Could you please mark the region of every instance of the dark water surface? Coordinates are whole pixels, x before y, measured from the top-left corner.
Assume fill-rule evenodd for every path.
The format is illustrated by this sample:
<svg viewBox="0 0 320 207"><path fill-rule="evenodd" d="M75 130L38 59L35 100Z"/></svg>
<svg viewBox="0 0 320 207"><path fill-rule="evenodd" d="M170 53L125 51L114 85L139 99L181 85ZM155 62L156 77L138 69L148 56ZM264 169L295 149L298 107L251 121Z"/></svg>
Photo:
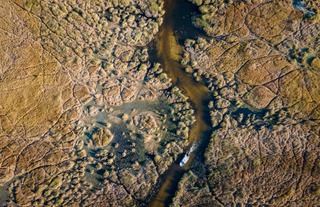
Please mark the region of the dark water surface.
<svg viewBox="0 0 320 207"><path fill-rule="evenodd" d="M195 111L195 115L196 121L193 125L190 132L190 143L199 142L198 148L192 153L188 162L184 167L180 167L179 164L184 155L182 154L178 160L169 169L162 177L159 184L158 182L159 190L155 194L151 200L149 206L155 207L162 206L169 206L177 190L179 182L191 163L197 156L202 155L209 141L211 132L208 104L211 98L208 90L203 83L196 82L191 75L185 72L182 65L179 62L181 55L183 42L189 38L195 39L200 36L204 36L204 33L199 29L194 27L192 23L192 17L199 12L196 6L186 0L165 0L165 6L166 14L157 39L155 45L157 54L155 60L155 61L160 62L169 78L171 78L174 85L178 86L190 100Z"/></svg>

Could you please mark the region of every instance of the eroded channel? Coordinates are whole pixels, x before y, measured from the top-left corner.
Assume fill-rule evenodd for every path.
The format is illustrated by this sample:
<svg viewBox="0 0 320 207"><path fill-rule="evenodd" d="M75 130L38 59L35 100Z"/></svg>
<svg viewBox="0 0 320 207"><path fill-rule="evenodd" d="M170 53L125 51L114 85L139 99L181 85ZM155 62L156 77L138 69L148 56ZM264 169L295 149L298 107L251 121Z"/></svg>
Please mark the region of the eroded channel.
<svg viewBox="0 0 320 207"><path fill-rule="evenodd" d="M175 164L174 163L164 175L159 184L159 190L155 194L151 200L149 206L155 207L162 206L169 206L173 198L178 187L178 184L183 175L188 169L192 161L193 160L203 155L205 149L209 141L211 132L208 104L210 99L210 94L204 83L195 81L193 77L184 70L183 66L179 63L182 50L181 44L188 38L195 38L204 34L201 31L193 26L191 17L198 9L191 3L185 0L165 0L165 8L166 14L157 39L155 45L157 52L157 61L160 62L164 70L171 79L174 85L180 88L187 95L195 110L195 115L196 121L190 132L190 149L193 144L197 148L189 154L189 158L187 163L181 167L179 164L183 158L185 154L182 154ZM187 153L188 149L184 152Z"/></svg>

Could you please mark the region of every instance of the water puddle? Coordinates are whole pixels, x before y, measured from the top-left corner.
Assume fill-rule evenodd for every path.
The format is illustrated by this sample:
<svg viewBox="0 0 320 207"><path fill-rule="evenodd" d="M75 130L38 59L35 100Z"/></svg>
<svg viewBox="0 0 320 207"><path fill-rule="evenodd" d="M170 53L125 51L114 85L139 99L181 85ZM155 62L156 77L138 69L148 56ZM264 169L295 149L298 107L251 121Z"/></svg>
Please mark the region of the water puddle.
<svg viewBox="0 0 320 207"><path fill-rule="evenodd" d="M9 194L8 195L7 187L9 187L5 185L1 187L0 185L0 207L5 206L6 201L7 202Z"/></svg>
<svg viewBox="0 0 320 207"><path fill-rule="evenodd" d="M293 7L298 10L302 11L304 14L304 18L308 18L307 19L314 17L316 14L316 12L309 8L308 9L304 1L302 0L293 0L292 3Z"/></svg>

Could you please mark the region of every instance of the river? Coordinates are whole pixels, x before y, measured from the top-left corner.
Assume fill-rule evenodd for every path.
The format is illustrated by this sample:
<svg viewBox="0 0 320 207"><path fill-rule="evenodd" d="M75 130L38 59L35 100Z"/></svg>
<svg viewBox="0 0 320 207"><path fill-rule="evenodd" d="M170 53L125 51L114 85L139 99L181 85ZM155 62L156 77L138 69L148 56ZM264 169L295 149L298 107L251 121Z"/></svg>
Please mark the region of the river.
<svg viewBox="0 0 320 207"><path fill-rule="evenodd" d="M174 163L160 180L159 190L155 194L151 200L149 206L156 207L169 206L178 188L178 184L184 174L188 169L195 158L203 156L204 151L209 141L211 132L208 104L210 99L210 93L203 83L195 81L193 77L189 73L185 72L183 66L179 63L181 56L182 49L181 45L186 39L191 38L195 39L199 36L205 35L201 31L192 25L192 15L198 11L196 6L186 0L165 0L165 12L164 20L155 44L157 56L157 61L160 62L168 76L172 80L173 84L179 87L189 98L195 111L196 122L191 129L189 138L190 140L190 147L195 142L199 143L198 147L191 155L186 165L182 167L178 165L183 156Z"/></svg>

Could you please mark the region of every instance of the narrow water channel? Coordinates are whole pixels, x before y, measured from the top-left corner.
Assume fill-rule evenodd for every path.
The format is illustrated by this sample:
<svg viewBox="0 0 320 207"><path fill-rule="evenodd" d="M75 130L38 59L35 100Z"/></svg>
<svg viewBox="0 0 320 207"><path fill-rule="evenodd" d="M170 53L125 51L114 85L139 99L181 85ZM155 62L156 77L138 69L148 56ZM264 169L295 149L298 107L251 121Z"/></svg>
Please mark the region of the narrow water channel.
<svg viewBox="0 0 320 207"><path fill-rule="evenodd" d="M182 48L180 45L188 38L195 38L201 34L201 31L193 26L192 23L191 17L194 12L197 12L197 8L191 3L186 0L165 0L165 7L166 13L156 42L157 56L157 61L159 61L167 74L172 80L174 85L178 86L189 98L195 111L195 115L196 121L190 132L190 143L199 142L198 148L191 155L187 164L183 167L178 166L179 160L168 169L161 181L159 190L152 199L149 206L156 207L169 206L177 190L179 182L183 175L188 169L194 158L203 152L208 142L211 133L210 126L210 121L208 105L210 95L207 88L201 83L194 80L192 76L184 71L183 67L179 62L181 56Z"/></svg>

